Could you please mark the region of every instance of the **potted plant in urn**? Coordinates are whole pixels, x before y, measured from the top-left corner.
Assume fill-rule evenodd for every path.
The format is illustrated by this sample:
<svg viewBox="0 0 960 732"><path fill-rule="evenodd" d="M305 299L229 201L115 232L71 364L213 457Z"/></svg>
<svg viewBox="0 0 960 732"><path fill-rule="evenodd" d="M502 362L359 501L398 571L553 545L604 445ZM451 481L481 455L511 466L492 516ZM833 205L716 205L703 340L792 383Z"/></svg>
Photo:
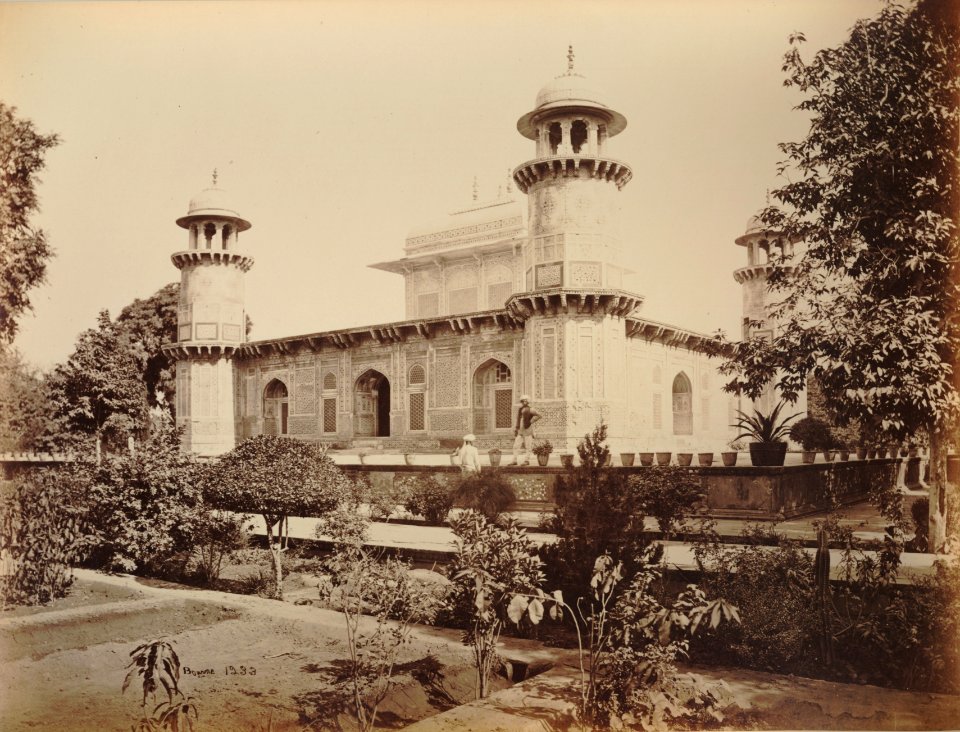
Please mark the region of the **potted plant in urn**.
<svg viewBox="0 0 960 732"><path fill-rule="evenodd" d="M564 453L560 454L561 466L568 469L573 468L573 463L574 455L571 453Z"/></svg>
<svg viewBox="0 0 960 732"><path fill-rule="evenodd" d="M815 461L816 452L822 450L827 461L832 458L832 449L834 438L829 425L816 417L806 416L794 424L790 430L790 435L793 440L801 443L803 450L803 463L811 463Z"/></svg>
<svg viewBox="0 0 960 732"><path fill-rule="evenodd" d="M488 456L491 467L499 467L501 460L501 456L502 454L500 449L496 447L492 447L488 452Z"/></svg>
<svg viewBox="0 0 960 732"><path fill-rule="evenodd" d="M538 442L533 446L532 451L536 457L540 466L547 466L549 459L549 455L553 452L553 447L549 440L543 440Z"/></svg>
<svg viewBox="0 0 960 732"><path fill-rule="evenodd" d="M756 408L751 416L738 409L738 419L734 426L741 430L735 439L751 439L749 446L752 466L783 466L787 447L786 440L790 435L789 423L801 415L795 414L782 419L780 415L785 402L781 401L766 415Z"/></svg>

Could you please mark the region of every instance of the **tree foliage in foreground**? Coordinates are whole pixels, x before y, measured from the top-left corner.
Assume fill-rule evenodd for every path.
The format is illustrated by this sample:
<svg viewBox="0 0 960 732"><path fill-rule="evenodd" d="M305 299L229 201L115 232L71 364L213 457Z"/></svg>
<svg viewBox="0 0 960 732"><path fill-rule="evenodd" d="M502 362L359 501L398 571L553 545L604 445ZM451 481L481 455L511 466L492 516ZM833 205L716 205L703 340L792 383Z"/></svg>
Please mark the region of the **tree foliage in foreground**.
<svg viewBox="0 0 960 732"><path fill-rule="evenodd" d="M287 519L291 516L317 517L350 500L354 492L353 482L336 466L321 447L295 439L274 436L260 435L246 440L209 467L204 480L206 497L211 504L223 509L260 514L265 522L269 547L273 557L275 580L275 597L282 598L282 554L289 538Z"/></svg>
<svg viewBox="0 0 960 732"><path fill-rule="evenodd" d="M53 253L42 230L31 226L31 217L40 209L36 192L37 176L44 167L46 151L60 143L57 135L39 135L31 121L18 117L16 108L0 102L0 342L11 342L17 331L17 318L30 308L28 291L42 282L46 271L46 263Z"/></svg>
<svg viewBox="0 0 960 732"><path fill-rule="evenodd" d="M105 310L100 312L97 328L88 330L81 334L73 353L65 363L58 366L48 378L48 394L54 414L66 435L71 436L86 434L96 438L98 456L103 438L112 434L123 438L136 432L141 432L147 427L147 405L146 390L135 360L125 347L125 341Z"/></svg>
<svg viewBox="0 0 960 732"><path fill-rule="evenodd" d="M137 299L122 309L116 320L116 326L125 342L126 349L135 361L142 376L149 404L154 407L157 403L157 391L164 393L164 402L172 408L175 404L175 364L167 359L161 349L162 345L177 342L177 307L179 295L179 283L170 283L146 299Z"/></svg>
<svg viewBox="0 0 960 732"><path fill-rule="evenodd" d="M949 3L922 2L909 10L891 2L874 18L858 21L845 44L817 52L809 62L800 55L803 34L794 34L784 62L785 84L804 95L797 108L812 119L806 139L780 145L786 156L779 169L788 182L772 194L780 204L767 207L761 217L767 229L801 245L793 258L773 254L770 287L781 299L770 316L783 325L770 343L757 338L737 344L726 370L735 376L726 388L756 398L770 381L791 401L812 377L816 379L840 425L855 419L897 440L925 431L931 442L931 534L942 544L945 525L945 444L957 423L958 401L957 355L960 344L960 250L957 233L958 189L958 98L957 51L960 34Z"/></svg>
<svg viewBox="0 0 960 732"><path fill-rule="evenodd" d="M23 451L37 448L43 436L53 431L50 414L43 387L44 381L42 374L24 360L19 352L12 347L0 345L0 452Z"/></svg>

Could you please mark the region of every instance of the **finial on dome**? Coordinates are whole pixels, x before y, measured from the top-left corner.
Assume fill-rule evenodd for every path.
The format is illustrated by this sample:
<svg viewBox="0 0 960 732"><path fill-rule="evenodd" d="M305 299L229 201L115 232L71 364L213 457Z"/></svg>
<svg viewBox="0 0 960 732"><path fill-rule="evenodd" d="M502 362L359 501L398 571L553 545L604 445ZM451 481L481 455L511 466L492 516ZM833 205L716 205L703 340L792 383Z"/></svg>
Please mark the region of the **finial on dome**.
<svg viewBox="0 0 960 732"><path fill-rule="evenodd" d="M473 201L478 201L478 183L477 178L478 177L474 176L473 185L473 192L472 197Z"/></svg>
<svg viewBox="0 0 960 732"><path fill-rule="evenodd" d="M568 45L568 49L567 57L568 67L567 71L570 75L574 70L574 61L575 57L572 45Z"/></svg>
<svg viewBox="0 0 960 732"><path fill-rule="evenodd" d="M218 175L218 171L217 168L213 168L212 179L212 184L215 188L217 184Z"/></svg>

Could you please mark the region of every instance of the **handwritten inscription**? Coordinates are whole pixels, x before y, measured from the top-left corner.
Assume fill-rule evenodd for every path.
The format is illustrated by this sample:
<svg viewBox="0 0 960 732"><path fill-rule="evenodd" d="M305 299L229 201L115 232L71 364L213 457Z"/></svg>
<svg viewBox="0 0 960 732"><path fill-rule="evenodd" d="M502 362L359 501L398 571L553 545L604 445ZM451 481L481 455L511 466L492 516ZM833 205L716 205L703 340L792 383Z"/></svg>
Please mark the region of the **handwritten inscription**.
<svg viewBox="0 0 960 732"><path fill-rule="evenodd" d="M243 665L236 666L228 665L223 667L221 673L225 676L255 676L257 673L257 668ZM213 668L208 668L200 669L183 666L181 672L185 675L198 677L207 676L213 676L218 674L218 670Z"/></svg>

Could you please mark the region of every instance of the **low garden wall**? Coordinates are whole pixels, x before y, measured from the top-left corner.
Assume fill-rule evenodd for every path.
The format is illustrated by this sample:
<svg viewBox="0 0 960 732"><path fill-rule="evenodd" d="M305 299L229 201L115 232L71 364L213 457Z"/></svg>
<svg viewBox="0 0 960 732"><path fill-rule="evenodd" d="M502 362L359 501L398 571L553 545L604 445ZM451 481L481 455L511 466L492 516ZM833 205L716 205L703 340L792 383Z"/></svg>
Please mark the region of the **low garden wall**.
<svg viewBox="0 0 960 732"><path fill-rule="evenodd" d="M870 460L766 467L739 466L690 467L691 471L699 475L707 496L708 512L715 517L766 520L790 518L825 510L830 504L831 492L843 505L865 499L871 486L895 486L903 477L900 458ZM569 473L564 467L503 467L499 470L512 484L519 498L513 510L548 511L553 508L554 488L557 477ZM361 465L343 465L347 474L364 475L374 487L389 491L419 474L429 473L452 480L460 475L459 469L451 466ZM640 475L650 467L613 467L609 469Z"/></svg>

